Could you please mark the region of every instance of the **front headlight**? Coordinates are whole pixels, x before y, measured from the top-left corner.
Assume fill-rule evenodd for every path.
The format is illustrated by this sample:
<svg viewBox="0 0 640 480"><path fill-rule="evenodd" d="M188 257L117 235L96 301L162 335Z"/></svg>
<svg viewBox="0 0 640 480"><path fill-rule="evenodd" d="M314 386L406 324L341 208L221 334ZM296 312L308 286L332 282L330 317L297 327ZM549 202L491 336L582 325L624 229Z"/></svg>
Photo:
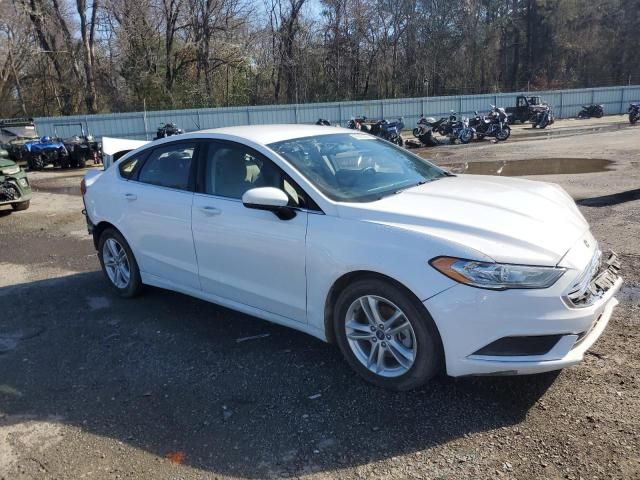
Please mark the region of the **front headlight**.
<svg viewBox="0 0 640 480"><path fill-rule="evenodd" d="M495 290L516 289L540 289L550 287L565 273L566 269L562 268L493 263L469 260L450 257L437 257L429 262L435 269L457 282L476 287Z"/></svg>
<svg viewBox="0 0 640 480"><path fill-rule="evenodd" d="M21 169L20 168L18 165L13 165L15 166L8 167L1 170L1 173L4 175L13 175L19 173Z"/></svg>

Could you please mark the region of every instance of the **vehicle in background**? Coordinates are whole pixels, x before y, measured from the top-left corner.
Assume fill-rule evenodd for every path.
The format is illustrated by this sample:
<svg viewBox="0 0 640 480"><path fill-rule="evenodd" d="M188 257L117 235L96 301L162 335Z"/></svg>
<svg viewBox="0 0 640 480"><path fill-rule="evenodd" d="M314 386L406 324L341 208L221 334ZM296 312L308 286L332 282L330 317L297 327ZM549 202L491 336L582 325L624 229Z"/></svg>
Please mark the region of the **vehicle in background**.
<svg viewBox="0 0 640 480"><path fill-rule="evenodd" d="M480 115L476 110L474 117L471 118L469 122L470 127L474 130L476 138L480 141L486 137L494 137L499 141L503 141L509 138L511 131L507 121L507 115L504 108L491 105L491 111L486 115Z"/></svg>
<svg viewBox="0 0 640 480"><path fill-rule="evenodd" d="M524 123L529 121L533 122L537 120L539 112L550 108L547 104L543 102L540 96L531 96L519 95L516 99L516 107L508 107L505 109L509 123L513 124L517 122Z"/></svg>
<svg viewBox="0 0 640 480"><path fill-rule="evenodd" d="M68 153L63 142L48 136L44 136L36 141L29 142L24 145L24 157L26 158L29 170L41 170L49 165L64 167L68 166L69 162L69 158Z"/></svg>
<svg viewBox="0 0 640 480"><path fill-rule="evenodd" d="M553 113L550 107L546 106L545 108L538 109L535 114L530 121L531 121L531 128L538 128L543 129L555 122L555 117L554 119Z"/></svg>
<svg viewBox="0 0 640 480"><path fill-rule="evenodd" d="M102 137L102 158L104 169L108 168L120 158L131 151L149 143L149 141L145 141L107 137Z"/></svg>
<svg viewBox="0 0 640 480"><path fill-rule="evenodd" d="M183 134L183 130L178 127L175 123L165 123L160 126L157 130L156 137L153 139L156 140L171 136Z"/></svg>
<svg viewBox="0 0 640 480"><path fill-rule="evenodd" d="M474 137L474 130L469 125L469 120L466 116L459 119L457 113L452 110L448 118L443 117L435 129L439 134L448 138L452 145L458 141L463 144L469 143Z"/></svg>
<svg viewBox="0 0 640 480"><path fill-rule="evenodd" d="M86 132L83 123L63 123L59 124L54 124L54 135L63 143L68 155L61 165L62 168L85 168L87 161L92 160L94 165L101 162L101 142L97 141L90 133ZM61 140L59 138L59 130L67 134L72 132L72 135Z"/></svg>
<svg viewBox="0 0 640 480"><path fill-rule="evenodd" d="M628 116L630 124L635 124L640 118L640 102L635 102L637 103L631 103L628 110Z"/></svg>
<svg viewBox="0 0 640 480"><path fill-rule="evenodd" d="M328 120L321 118L319 118L315 123L315 125L326 126L331 126L331 124Z"/></svg>
<svg viewBox="0 0 640 480"><path fill-rule="evenodd" d="M414 136L423 144L427 146L435 146L441 144L433 135L434 130L447 119L443 119L437 120L433 117L426 117L422 114L417 122L415 127L412 132Z"/></svg>
<svg viewBox="0 0 640 480"><path fill-rule="evenodd" d="M0 120L0 146L8 152L8 157L17 162L25 160L24 155L24 145L28 142L33 141L38 138L35 127L32 119L22 118L6 119Z"/></svg>
<svg viewBox="0 0 640 480"><path fill-rule="evenodd" d="M604 106L601 104L592 104L588 105L582 106L582 110L577 114L577 118L582 119L587 119L593 117L597 118L601 118L604 114Z"/></svg>
<svg viewBox="0 0 640 480"><path fill-rule="evenodd" d="M404 144L401 134L402 129L404 129L404 123L403 118L398 118L398 120L394 122L388 122L386 119L373 121L369 120L364 116L360 117L352 117L348 123L346 128L359 130L376 136L391 142L399 146L403 146Z"/></svg>
<svg viewBox="0 0 640 480"><path fill-rule="evenodd" d="M14 161L8 158L0 156L0 205L11 205L14 211L21 211L29 208L31 196L31 188L25 171Z"/></svg>

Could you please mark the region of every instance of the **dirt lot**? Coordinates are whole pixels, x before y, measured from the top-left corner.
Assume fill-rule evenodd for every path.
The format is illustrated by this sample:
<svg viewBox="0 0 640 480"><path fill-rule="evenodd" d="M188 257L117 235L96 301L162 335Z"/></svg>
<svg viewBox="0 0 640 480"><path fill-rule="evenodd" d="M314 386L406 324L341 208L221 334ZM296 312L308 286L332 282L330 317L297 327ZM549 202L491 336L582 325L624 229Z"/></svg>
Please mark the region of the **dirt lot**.
<svg viewBox="0 0 640 480"><path fill-rule="evenodd" d="M559 183L575 197L602 245L621 253L626 284L609 328L581 364L560 373L525 377L438 379L419 391L395 394L368 386L351 372L336 348L299 333L181 295L151 288L139 299L125 301L112 295L103 279L90 237L86 233L78 187L82 172L49 170L30 175L35 191L31 209L21 212L0 211L0 479L171 479L296 477L315 478L488 478L551 479L640 478L640 127L627 127L620 116L596 122L559 122L544 133L518 126L510 142L438 147L419 152L459 169L477 161L491 161L497 170L511 159L545 159L551 169L568 159L577 166L587 159L612 159L610 170L593 173L544 175L530 178ZM241 342L236 340L255 335L269 335Z"/></svg>

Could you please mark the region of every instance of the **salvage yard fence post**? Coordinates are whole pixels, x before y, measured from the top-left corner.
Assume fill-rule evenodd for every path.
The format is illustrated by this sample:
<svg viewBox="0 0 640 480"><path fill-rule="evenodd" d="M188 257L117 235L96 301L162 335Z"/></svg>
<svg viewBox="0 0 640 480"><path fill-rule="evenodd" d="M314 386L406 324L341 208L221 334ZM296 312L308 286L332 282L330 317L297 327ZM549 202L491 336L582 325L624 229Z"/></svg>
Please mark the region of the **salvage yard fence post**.
<svg viewBox="0 0 640 480"><path fill-rule="evenodd" d="M58 136L80 135L74 130L79 122L85 125L86 133L98 138L105 136L121 138L147 140L153 136L158 125L173 122L186 132L196 130L238 125L247 125L277 123L314 123L320 118L345 126L349 118L364 115L371 118L388 116L390 120L403 116L406 128L412 128L421 114L437 118L447 116L451 110L468 117L475 111L488 112L490 103L505 107L515 106L515 98L524 92L391 99L283 105L271 105L152 111L69 116L65 117L41 117L34 119L38 135L55 136L55 125L67 125L67 128L58 128ZM626 113L627 103L640 100L640 85L532 92L548 102L556 114L556 118L566 118L576 116L582 105L594 103L603 104L606 115Z"/></svg>

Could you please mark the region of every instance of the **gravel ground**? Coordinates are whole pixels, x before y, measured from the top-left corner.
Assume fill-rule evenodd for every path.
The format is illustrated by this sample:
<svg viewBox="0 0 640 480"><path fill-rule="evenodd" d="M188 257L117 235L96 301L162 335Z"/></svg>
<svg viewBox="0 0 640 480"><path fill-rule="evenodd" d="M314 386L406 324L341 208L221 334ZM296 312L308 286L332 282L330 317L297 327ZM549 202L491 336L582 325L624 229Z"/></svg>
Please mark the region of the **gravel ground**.
<svg viewBox="0 0 640 480"><path fill-rule="evenodd" d="M640 478L640 362L638 355L640 314L640 127L626 128L621 117L593 122L560 122L544 133L516 126L513 141L423 149L418 152L446 165L487 160L498 162L521 159L607 159L615 161L611 170L594 173L549 175L530 177L559 183L575 197L603 247L615 249L622 257L626 283L610 326L579 366L557 373L523 377L438 378L421 390L395 394L362 383L342 360L337 349L305 335L175 293L152 288L136 300L122 300L112 294L103 280L90 237L86 235L78 186L82 172L51 170L29 174L35 190L31 208L23 213L0 210L0 474L0 479L171 479L300 477L317 479L396 478L553 478Z"/></svg>

